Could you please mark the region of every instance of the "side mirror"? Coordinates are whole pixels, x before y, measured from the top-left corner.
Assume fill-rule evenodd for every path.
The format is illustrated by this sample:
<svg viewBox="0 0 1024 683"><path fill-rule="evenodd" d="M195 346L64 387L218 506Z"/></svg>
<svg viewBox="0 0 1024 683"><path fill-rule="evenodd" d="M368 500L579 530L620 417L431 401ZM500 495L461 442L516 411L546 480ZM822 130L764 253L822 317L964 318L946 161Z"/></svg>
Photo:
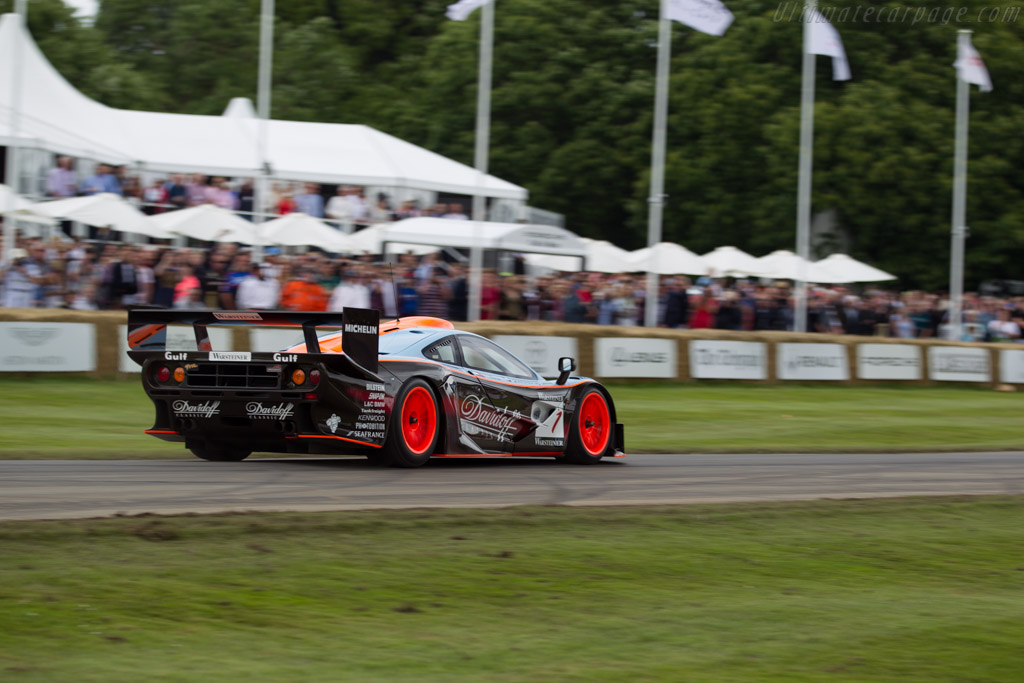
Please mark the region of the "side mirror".
<svg viewBox="0 0 1024 683"><path fill-rule="evenodd" d="M559 374L556 383L560 385L565 384L571 372L576 371L576 360L570 357L561 357L558 361L558 366Z"/></svg>

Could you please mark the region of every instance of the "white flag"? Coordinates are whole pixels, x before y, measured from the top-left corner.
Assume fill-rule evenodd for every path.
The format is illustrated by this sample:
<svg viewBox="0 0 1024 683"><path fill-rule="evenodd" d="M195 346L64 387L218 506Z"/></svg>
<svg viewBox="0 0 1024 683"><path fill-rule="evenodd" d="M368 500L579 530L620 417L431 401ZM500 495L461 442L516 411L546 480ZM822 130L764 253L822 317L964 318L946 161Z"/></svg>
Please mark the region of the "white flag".
<svg viewBox="0 0 1024 683"><path fill-rule="evenodd" d="M831 56L833 60L833 80L851 80L851 74L849 66L841 39L837 31L819 11L815 10L808 20L812 22L811 29L810 44L807 48L808 52L812 54Z"/></svg>
<svg viewBox="0 0 1024 683"><path fill-rule="evenodd" d="M958 56L954 65L958 71L958 76L967 83L979 85L981 92L988 92L992 90L992 84L988 72L980 55L970 42L970 38L968 35L965 40L958 43Z"/></svg>
<svg viewBox="0 0 1024 683"><path fill-rule="evenodd" d="M663 0L662 11L662 16L679 22L705 33L718 36L723 35L732 22L734 17L730 10L719 0Z"/></svg>
<svg viewBox="0 0 1024 683"><path fill-rule="evenodd" d="M486 4L489 0L461 0L448 6L446 12L446 16L450 19L458 21L466 20L472 12Z"/></svg>

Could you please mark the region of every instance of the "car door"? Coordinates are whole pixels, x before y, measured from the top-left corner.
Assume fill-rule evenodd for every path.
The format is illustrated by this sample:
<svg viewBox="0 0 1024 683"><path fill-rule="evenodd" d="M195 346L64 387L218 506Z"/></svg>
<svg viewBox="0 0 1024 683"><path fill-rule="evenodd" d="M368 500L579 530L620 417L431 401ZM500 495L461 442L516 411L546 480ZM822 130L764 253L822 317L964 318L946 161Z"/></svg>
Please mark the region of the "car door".
<svg viewBox="0 0 1024 683"><path fill-rule="evenodd" d="M530 417L535 393L530 388L543 383L531 369L500 346L484 338L467 335L458 335L464 369L477 379L482 390L480 399L462 403L460 415L464 428L474 433L487 448L502 453L514 453L517 444L534 431L536 424Z"/></svg>

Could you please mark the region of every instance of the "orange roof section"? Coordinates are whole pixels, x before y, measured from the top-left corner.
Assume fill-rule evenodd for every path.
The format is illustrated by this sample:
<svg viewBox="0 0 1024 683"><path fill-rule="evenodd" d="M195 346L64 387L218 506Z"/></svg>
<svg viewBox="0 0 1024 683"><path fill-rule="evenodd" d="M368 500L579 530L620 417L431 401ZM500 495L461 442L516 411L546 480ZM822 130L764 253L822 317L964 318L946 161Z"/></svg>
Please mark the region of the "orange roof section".
<svg viewBox="0 0 1024 683"><path fill-rule="evenodd" d="M454 325L449 321L440 318L427 316L411 316L383 322L379 325L379 334L382 335L399 330L421 327L429 327L445 329L454 329ZM320 339L319 342L322 353L342 353L342 332L337 332ZM304 343L283 350L292 353L306 353L307 349Z"/></svg>

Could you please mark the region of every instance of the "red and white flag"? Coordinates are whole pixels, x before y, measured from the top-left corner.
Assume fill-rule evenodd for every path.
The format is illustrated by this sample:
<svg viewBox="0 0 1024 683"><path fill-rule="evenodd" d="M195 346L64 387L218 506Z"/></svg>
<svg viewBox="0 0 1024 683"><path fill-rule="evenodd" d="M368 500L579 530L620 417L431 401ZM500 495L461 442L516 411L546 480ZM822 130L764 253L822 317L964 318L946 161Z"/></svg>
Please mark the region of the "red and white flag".
<svg viewBox="0 0 1024 683"><path fill-rule="evenodd" d="M719 36L724 34L733 21L734 17L730 10L719 0L663 0L661 16L677 21L704 33Z"/></svg>
<svg viewBox="0 0 1024 683"><path fill-rule="evenodd" d="M812 54L831 56L833 60L833 80L851 80L851 74L843 44L837 30L831 24L819 11L815 10L808 19L811 23L810 43L807 47L807 51Z"/></svg>
<svg viewBox="0 0 1024 683"><path fill-rule="evenodd" d="M448 6L446 12L446 16L450 19L458 21L466 20L472 12L486 4L492 0L461 0Z"/></svg>
<svg viewBox="0 0 1024 683"><path fill-rule="evenodd" d="M958 56L954 65L958 72L958 77L970 84L979 85L981 92L988 92L992 90L992 84L986 67L980 55L970 42L970 37L966 36L966 40L958 42Z"/></svg>

